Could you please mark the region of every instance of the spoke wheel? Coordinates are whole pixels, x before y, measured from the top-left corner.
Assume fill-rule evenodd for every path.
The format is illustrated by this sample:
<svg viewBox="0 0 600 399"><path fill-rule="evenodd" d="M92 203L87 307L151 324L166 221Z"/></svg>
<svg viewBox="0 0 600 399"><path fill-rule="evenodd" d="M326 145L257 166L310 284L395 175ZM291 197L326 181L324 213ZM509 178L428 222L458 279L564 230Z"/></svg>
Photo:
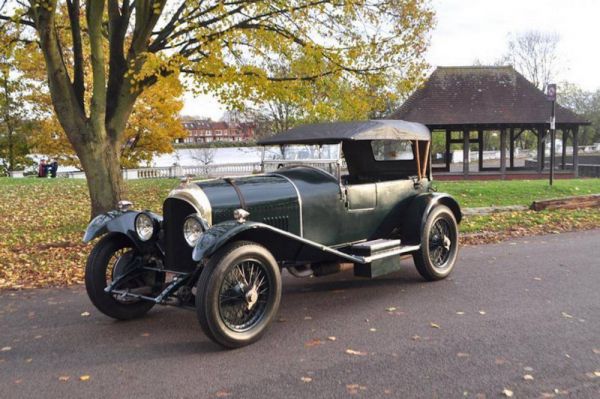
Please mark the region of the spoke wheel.
<svg viewBox="0 0 600 399"><path fill-rule="evenodd" d="M145 314L153 307L154 303L133 298L121 297L116 294L108 294L103 290L120 276L139 266L141 261L139 256L128 239L122 236L110 235L102 238L91 251L86 265L85 276L86 290L90 299L96 308L108 316L116 319L125 320L136 318ZM118 284L117 289L122 290L150 290L161 285L164 281L164 274L155 272L139 272L127 277ZM145 294L152 295L153 291Z"/></svg>
<svg viewBox="0 0 600 399"><path fill-rule="evenodd" d="M443 279L449 275L454 267L458 252L458 227L453 213L447 206L437 206L429 214L427 220L421 233L421 249L413 254L415 265L419 273L427 280L431 281Z"/></svg>
<svg viewBox="0 0 600 399"><path fill-rule="evenodd" d="M452 243L451 239L452 235L450 225L447 219L439 218L434 223L431 229L429 240L429 255L432 263L435 267L442 268L447 266L448 259L451 254L451 249Z"/></svg>
<svg viewBox="0 0 600 399"><path fill-rule="evenodd" d="M197 285L196 301L198 320L205 334L215 342L227 348L236 348L253 343L263 335L277 311L281 295L281 280L279 267L270 252L260 245L245 241L239 241L225 246L214 254L202 272Z"/></svg>
<svg viewBox="0 0 600 399"><path fill-rule="evenodd" d="M265 266L256 260L249 260L232 266L226 275L221 286L219 297L219 307L220 315L226 325L234 331L241 332L246 331L258 323L265 314L269 297L271 282L266 270Z"/></svg>

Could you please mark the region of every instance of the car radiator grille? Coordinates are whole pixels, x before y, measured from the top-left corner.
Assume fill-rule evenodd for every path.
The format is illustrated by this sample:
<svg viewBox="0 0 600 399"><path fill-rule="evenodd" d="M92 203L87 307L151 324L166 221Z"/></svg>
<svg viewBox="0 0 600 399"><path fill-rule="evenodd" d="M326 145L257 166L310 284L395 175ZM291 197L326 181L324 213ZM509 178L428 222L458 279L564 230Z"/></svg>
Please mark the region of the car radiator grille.
<svg viewBox="0 0 600 399"><path fill-rule="evenodd" d="M192 258L192 249L187 244L183 236L183 224L186 217L196 212L195 208L185 201L173 198L168 198L163 205L163 222L165 249L165 265L167 269L182 272L189 272L193 271L195 267L195 263Z"/></svg>
<svg viewBox="0 0 600 399"><path fill-rule="evenodd" d="M276 216L272 217L266 217L263 219L263 223L270 225L274 227L285 231L289 231L289 217L287 216Z"/></svg>

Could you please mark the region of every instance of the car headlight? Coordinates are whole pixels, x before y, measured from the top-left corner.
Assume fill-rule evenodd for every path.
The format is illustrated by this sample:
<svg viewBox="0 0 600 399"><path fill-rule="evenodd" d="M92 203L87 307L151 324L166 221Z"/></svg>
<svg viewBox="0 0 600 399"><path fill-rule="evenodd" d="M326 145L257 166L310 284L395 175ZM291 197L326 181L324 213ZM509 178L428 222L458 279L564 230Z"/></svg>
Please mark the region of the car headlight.
<svg viewBox="0 0 600 399"><path fill-rule="evenodd" d="M187 217L184 222L183 227L183 233L185 240L190 247L194 247L200 239L202 235L206 228L206 224L205 223L198 214L194 214Z"/></svg>
<svg viewBox="0 0 600 399"><path fill-rule="evenodd" d="M141 241L147 241L153 236L155 228L155 224L153 219L147 214L142 212L137 215L135 219L135 229L138 236Z"/></svg>

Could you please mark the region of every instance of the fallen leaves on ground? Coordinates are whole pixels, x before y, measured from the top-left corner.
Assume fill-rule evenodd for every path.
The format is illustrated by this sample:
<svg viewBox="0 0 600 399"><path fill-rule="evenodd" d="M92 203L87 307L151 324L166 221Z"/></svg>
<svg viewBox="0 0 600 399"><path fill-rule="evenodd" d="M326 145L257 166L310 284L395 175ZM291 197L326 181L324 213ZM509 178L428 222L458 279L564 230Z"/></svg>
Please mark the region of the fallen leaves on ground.
<svg viewBox="0 0 600 399"><path fill-rule="evenodd" d="M86 311L84 312L82 312L81 315L82 317L86 317L90 316L90 313Z"/></svg>
<svg viewBox="0 0 600 399"><path fill-rule="evenodd" d="M324 344L322 343L324 342L319 339L312 339L308 341L305 344L306 347L312 347L320 345Z"/></svg>
<svg viewBox="0 0 600 399"><path fill-rule="evenodd" d="M507 397L512 397L514 396L514 392L512 390L505 388L504 390L503 388L502 394Z"/></svg>
<svg viewBox="0 0 600 399"><path fill-rule="evenodd" d="M90 380L90 376L88 375L83 375L79 377L79 380L82 381L86 381Z"/></svg>
<svg viewBox="0 0 600 399"><path fill-rule="evenodd" d="M12 350L12 347L8 346L4 346L6 347L2 347L0 350L2 352L6 352Z"/></svg>
<svg viewBox="0 0 600 399"><path fill-rule="evenodd" d="M388 312L393 312L397 310L397 308L395 307L387 307L385 310Z"/></svg>
<svg viewBox="0 0 600 399"><path fill-rule="evenodd" d="M500 213L486 216L473 216L465 217L460 225L461 237L460 236L461 245L476 245L500 242L512 238L549 234L581 230L588 230L600 227L600 209L595 208L588 209L543 211L539 212L531 211L521 211Z"/></svg>
<svg viewBox="0 0 600 399"><path fill-rule="evenodd" d="M83 271L91 245L82 243L82 236L89 219L90 206L89 197L85 180L65 179L2 179L0 181L0 218L3 222L0 228L0 289L15 289L62 286L83 284ZM124 198L132 200L137 208L160 212L163 200L171 189L178 184L177 180L164 180L127 181L124 186Z"/></svg>
<svg viewBox="0 0 600 399"><path fill-rule="evenodd" d="M307 383L312 382L312 378L310 377L303 377L305 376L301 377L301 381L305 383Z"/></svg>
<svg viewBox="0 0 600 399"><path fill-rule="evenodd" d="M64 382L68 381L70 378L70 376L59 376L58 379L59 381Z"/></svg>
<svg viewBox="0 0 600 399"><path fill-rule="evenodd" d="M356 394L360 391L364 391L366 390L366 386L361 385L357 384L347 384L346 387L348 393L351 394Z"/></svg>
<svg viewBox="0 0 600 399"><path fill-rule="evenodd" d="M334 336L329 336L327 339L330 341L336 341L337 338Z"/></svg>
<svg viewBox="0 0 600 399"><path fill-rule="evenodd" d="M440 325L439 325L435 323L431 322L430 325L430 327L437 329L440 329L441 328Z"/></svg>
<svg viewBox="0 0 600 399"><path fill-rule="evenodd" d="M359 356L366 356L367 354L367 352L364 352L351 349L346 349L346 351L345 351L347 354Z"/></svg>
<svg viewBox="0 0 600 399"><path fill-rule="evenodd" d="M524 380L529 381L534 380L534 377L533 376L529 374L525 374L523 377Z"/></svg>

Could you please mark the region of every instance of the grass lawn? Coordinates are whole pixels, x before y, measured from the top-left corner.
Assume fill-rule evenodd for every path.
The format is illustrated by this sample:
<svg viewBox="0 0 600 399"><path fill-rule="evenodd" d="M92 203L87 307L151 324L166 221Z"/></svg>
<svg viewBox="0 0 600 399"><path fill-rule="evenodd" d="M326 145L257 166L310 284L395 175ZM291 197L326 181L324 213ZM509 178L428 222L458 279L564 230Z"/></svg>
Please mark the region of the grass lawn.
<svg viewBox="0 0 600 399"><path fill-rule="evenodd" d="M81 243L82 234L89 219L89 200L85 180L28 178L24 179L0 178L0 289L64 285L82 283L84 265L91 246ZM438 190L448 192L456 197L463 207L522 204L527 205L536 199L596 193L600 193L600 179L560 180L550 189L545 181L489 181L443 182L436 183ZM600 227L600 209L534 212L515 212L465 218L460 230L464 233L495 232L509 232L514 235L536 234L584 228ZM179 183L176 179L126 181L124 197L134 202L134 206L139 209L148 209L161 213L162 202L169 191Z"/></svg>
<svg viewBox="0 0 600 399"><path fill-rule="evenodd" d="M458 200L462 207L482 207L508 205L529 205L535 200L554 198L577 195L594 194L600 193L600 179L566 179L562 180L555 180L553 186L549 186L547 180L510 180L502 181L498 180L486 181L460 181L452 182L446 181L434 182L434 186L441 192L447 192L451 194Z"/></svg>

